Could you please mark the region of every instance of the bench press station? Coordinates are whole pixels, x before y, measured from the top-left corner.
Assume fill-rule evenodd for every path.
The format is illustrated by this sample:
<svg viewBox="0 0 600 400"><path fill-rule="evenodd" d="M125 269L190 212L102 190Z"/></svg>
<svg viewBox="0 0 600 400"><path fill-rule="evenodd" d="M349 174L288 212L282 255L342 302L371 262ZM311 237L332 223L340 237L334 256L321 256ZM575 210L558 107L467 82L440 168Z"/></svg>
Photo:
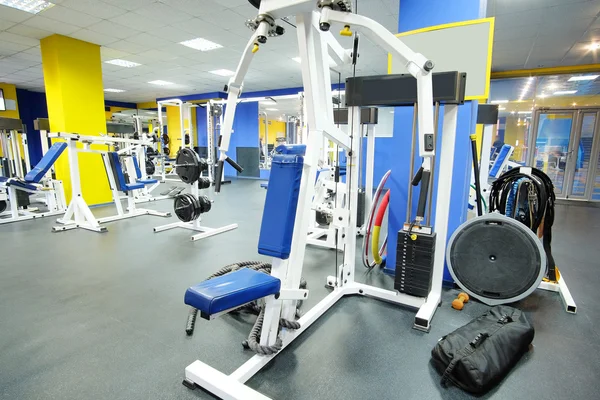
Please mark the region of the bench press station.
<svg viewBox="0 0 600 400"><path fill-rule="evenodd" d="M437 197L435 229L435 252L430 289L425 297L419 297L355 282L358 185L358 168L360 156L360 107L354 105L348 108L349 136L336 128L333 118L333 109L328 57L330 49L342 63L355 63L358 57L358 39L356 35L353 51L343 49L329 31L332 23L342 23L341 35L352 36L351 27L359 28L375 43L404 60L412 77L407 85L414 91L406 97L417 97L418 111L419 155L423 158L422 173L429 178L435 145L434 132L432 62L410 49L399 39L377 22L351 12L350 1L317 1L318 12L313 0L263 0L250 2L259 9L259 16L246 24L256 30L247 45L235 74L229 81L227 107L221 136L218 172L226 160L236 103L242 89L243 80L253 56L267 40L267 36L278 36L284 33L283 28L274 24L277 18L295 15L306 101L308 133L306 145L281 146L274 158L265 204L258 248L259 253L273 257L271 273L251 272L244 268L187 289L185 303L199 310L203 318L211 319L258 299L265 299L265 311L259 345L284 349L344 296L351 295L365 296L416 309L414 329L428 331L434 314L440 303L446 241L458 106L454 102L445 106ZM298 320L299 329L280 328L280 319L295 320L297 301L305 299L309 293L300 287L307 237L308 225L321 145L325 137L348 151L347 176L347 203L344 208L335 210L333 220L344 232L344 263L336 267L336 275L327 277L326 284L334 290ZM233 400L270 399L244 384L276 356L279 352L268 355L257 354L228 376L200 361L195 361L186 368L184 384L190 388L200 387L223 399ZM398 76L406 83L410 78ZM215 190L220 191L218 181Z"/></svg>
<svg viewBox="0 0 600 400"><path fill-rule="evenodd" d="M57 220L59 225L53 227L51 231L56 232L80 228L97 232L106 232L107 228L99 224L145 215L150 215L162 217L169 217L171 213L159 212L154 210L137 208L133 194L134 190L142 189L146 183L128 181L125 176L118 152L95 149L91 149L91 145L105 145L110 147L116 144L132 145L149 143L142 140L119 138L107 136L89 136L66 133L48 133L49 138L67 140L65 145L68 149L69 165L72 190L72 197L64 217ZM79 173L78 154L81 152L96 153L102 156L117 213L116 215L102 218L96 218L83 198ZM121 203L120 192L127 192L127 211L125 212ZM83 146L78 146L79 142Z"/></svg>

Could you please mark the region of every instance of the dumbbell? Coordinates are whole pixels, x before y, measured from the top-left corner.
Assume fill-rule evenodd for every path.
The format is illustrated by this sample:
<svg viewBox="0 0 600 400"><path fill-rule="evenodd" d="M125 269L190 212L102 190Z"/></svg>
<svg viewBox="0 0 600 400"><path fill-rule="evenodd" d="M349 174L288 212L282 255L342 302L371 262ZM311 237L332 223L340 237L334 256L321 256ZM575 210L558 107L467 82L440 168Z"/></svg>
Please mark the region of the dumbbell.
<svg viewBox="0 0 600 400"><path fill-rule="evenodd" d="M462 310L464 306L464 303L466 303L469 301L469 297L467 293L461 292L458 296L457 298L452 301L452 308L456 309L457 310Z"/></svg>

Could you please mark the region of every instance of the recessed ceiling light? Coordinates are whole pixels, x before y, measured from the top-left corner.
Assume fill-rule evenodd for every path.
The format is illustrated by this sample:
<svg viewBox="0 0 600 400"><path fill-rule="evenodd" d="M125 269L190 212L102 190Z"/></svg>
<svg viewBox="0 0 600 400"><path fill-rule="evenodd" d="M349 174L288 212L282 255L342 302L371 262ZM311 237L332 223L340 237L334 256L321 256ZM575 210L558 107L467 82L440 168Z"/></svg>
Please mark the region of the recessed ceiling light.
<svg viewBox="0 0 600 400"><path fill-rule="evenodd" d="M223 46L203 38L198 38L180 42L182 45L201 51L207 51L222 48Z"/></svg>
<svg viewBox="0 0 600 400"><path fill-rule="evenodd" d="M600 49L600 42L595 42L597 43L593 43L589 45L589 49L592 50L596 50Z"/></svg>
<svg viewBox="0 0 600 400"><path fill-rule="evenodd" d="M219 70L208 71L211 73L217 75L226 77L228 76L232 76L236 73L235 72L227 69L217 69Z"/></svg>
<svg viewBox="0 0 600 400"><path fill-rule="evenodd" d="M280 111L278 109L274 108L266 108L266 111Z"/></svg>
<svg viewBox="0 0 600 400"><path fill-rule="evenodd" d="M274 101L270 100L266 100L264 101L260 101L261 106L262 105L269 106L275 106L277 103Z"/></svg>
<svg viewBox="0 0 600 400"><path fill-rule="evenodd" d="M536 97L538 98L542 98L542 99L547 97L547 94L543 93L542 93Z"/></svg>
<svg viewBox="0 0 600 400"><path fill-rule="evenodd" d="M518 111L518 114L530 114L533 112L529 111Z"/></svg>
<svg viewBox="0 0 600 400"><path fill-rule="evenodd" d="M585 75L583 76L573 76L567 81L579 81L594 80L600 76L600 75Z"/></svg>
<svg viewBox="0 0 600 400"><path fill-rule="evenodd" d="M574 102L573 101L572 106L576 106L577 104L578 103Z"/></svg>
<svg viewBox="0 0 600 400"><path fill-rule="evenodd" d="M301 58L299 57L295 57L293 58L292 59L292 60L298 63L301 63Z"/></svg>
<svg viewBox="0 0 600 400"><path fill-rule="evenodd" d="M104 62L106 63L118 66L129 68L140 66L141 64L134 62L129 61L120 59L112 59L114 60L109 60Z"/></svg>
<svg viewBox="0 0 600 400"><path fill-rule="evenodd" d="M125 92L125 90L119 89L110 88L106 88L105 90L104 88L104 92L116 93L120 93Z"/></svg>
<svg viewBox="0 0 600 400"><path fill-rule="evenodd" d="M506 107L499 107L498 109L501 111L506 110Z"/></svg>
<svg viewBox="0 0 600 400"><path fill-rule="evenodd" d="M509 100L493 100L489 103L494 104L504 104L509 102Z"/></svg>
<svg viewBox="0 0 600 400"><path fill-rule="evenodd" d="M564 95L573 94L577 93L577 90L567 90L563 91L558 91L554 92L554 95Z"/></svg>
<svg viewBox="0 0 600 400"><path fill-rule="evenodd" d="M148 83L156 85L163 86L171 85L174 83L170 82L161 80L155 80L153 81L149 81Z"/></svg>
<svg viewBox="0 0 600 400"><path fill-rule="evenodd" d="M13 8L33 14L37 14L44 10L54 6L55 4L47 1L41 0L0 0L0 5L2 5Z"/></svg>
<svg viewBox="0 0 600 400"><path fill-rule="evenodd" d="M515 114L515 111L511 111L510 114Z"/></svg>

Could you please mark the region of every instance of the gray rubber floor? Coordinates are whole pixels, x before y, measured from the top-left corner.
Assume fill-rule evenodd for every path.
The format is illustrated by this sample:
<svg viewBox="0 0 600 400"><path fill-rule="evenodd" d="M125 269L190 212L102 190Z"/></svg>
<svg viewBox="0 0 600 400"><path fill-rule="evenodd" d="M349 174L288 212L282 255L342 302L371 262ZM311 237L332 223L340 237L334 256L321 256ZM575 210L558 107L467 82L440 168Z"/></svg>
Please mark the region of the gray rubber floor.
<svg viewBox="0 0 600 400"><path fill-rule="evenodd" d="M82 230L51 234L52 219L0 226L0 398L9 400L28 399L209 399L213 397L200 390L190 391L181 384L185 367L198 358L228 374L251 356L240 344L250 330L252 318L227 316L210 322L199 320L194 337L186 337L184 330L188 308L183 303L185 288L199 282L223 265L242 260L266 259L257 255L256 247L265 192L256 181L237 181L226 187L203 223L212 227L238 222L240 229L194 243L189 241L190 232L182 230L153 233L152 227L175 220L155 217L142 217L108 224L109 233L100 234ZM412 330L413 311L363 297L344 298L247 384L273 399L461 399L471 397L454 388L444 389L429 362L430 351L440 337L484 312L488 307L471 301L461 313L450 308L450 301L459 291L447 289L429 334ZM536 328L535 345L497 389L483 397L497 399L597 399L600 388L598 369L600 362L600 299L597 292L600 284L600 209L559 206L554 232L554 254L579 307L578 315L567 315L557 294L538 291L517 306L525 310ZM335 269L335 251L311 248L307 253L304 271L311 293L305 311L328 293L323 279ZM391 289L393 279L377 271L367 275L359 268L357 279ZM167 212L173 208L170 200L146 206ZM106 215L111 209L95 209L96 215Z"/></svg>

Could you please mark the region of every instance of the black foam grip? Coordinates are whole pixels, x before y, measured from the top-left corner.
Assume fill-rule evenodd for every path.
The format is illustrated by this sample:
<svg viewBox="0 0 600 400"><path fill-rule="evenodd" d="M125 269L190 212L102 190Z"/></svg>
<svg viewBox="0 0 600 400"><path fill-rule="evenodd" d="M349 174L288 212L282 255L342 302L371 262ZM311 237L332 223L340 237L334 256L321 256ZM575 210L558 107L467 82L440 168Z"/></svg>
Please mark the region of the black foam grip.
<svg viewBox="0 0 600 400"><path fill-rule="evenodd" d="M421 185L417 210L416 217L425 217L426 200L427 201L429 185L430 175L430 171L422 171L422 176L420 182Z"/></svg>
<svg viewBox="0 0 600 400"><path fill-rule="evenodd" d="M229 157L227 157L226 160L237 172L241 173L243 172L243 168L233 160Z"/></svg>
<svg viewBox="0 0 600 400"><path fill-rule="evenodd" d="M413 178L412 183L413 186L418 186L418 185L422 178L423 171L425 170L421 166Z"/></svg>
<svg viewBox="0 0 600 400"><path fill-rule="evenodd" d="M478 155L477 151L476 140L473 138L471 141L471 145L473 165L474 170L475 186L476 197L477 215L479 216L483 216L483 210L481 194L480 170L479 168Z"/></svg>
<svg viewBox="0 0 600 400"><path fill-rule="evenodd" d="M219 160L217 163L215 170L215 192L218 193L220 192L222 176L223 172L223 161Z"/></svg>

